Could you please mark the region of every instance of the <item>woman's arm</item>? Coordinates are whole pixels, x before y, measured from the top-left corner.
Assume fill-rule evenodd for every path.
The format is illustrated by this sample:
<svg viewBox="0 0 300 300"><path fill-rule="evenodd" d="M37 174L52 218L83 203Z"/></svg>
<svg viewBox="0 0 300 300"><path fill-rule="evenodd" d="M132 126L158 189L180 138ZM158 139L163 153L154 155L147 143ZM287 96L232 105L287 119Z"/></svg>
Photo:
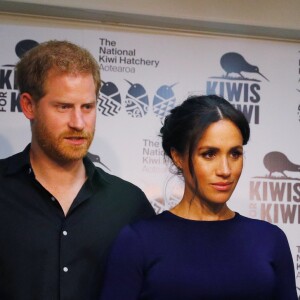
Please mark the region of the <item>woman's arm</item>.
<svg viewBox="0 0 300 300"><path fill-rule="evenodd" d="M274 269L276 277L276 299L281 300L298 300L296 288L295 276L294 267L293 261L289 245L286 236L281 229L279 232L277 244L276 249L277 249L275 262Z"/></svg>
<svg viewBox="0 0 300 300"><path fill-rule="evenodd" d="M139 299L139 295L142 287L143 279L143 266L144 262L142 244L137 234L130 226L126 226L120 233L115 242L108 260L102 293L100 299L103 300L135 300Z"/></svg>

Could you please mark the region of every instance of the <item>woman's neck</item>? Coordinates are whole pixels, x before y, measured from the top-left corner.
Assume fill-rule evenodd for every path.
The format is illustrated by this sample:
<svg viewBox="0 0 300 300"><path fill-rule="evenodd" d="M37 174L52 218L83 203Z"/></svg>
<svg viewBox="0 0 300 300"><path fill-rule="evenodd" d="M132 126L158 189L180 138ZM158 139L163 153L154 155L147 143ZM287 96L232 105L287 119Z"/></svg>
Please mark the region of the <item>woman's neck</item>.
<svg viewBox="0 0 300 300"><path fill-rule="evenodd" d="M200 202L194 199L187 201L183 199L180 203L170 210L174 214L183 218L193 220L212 221L232 219L235 215L235 212L228 208L227 203L221 204L209 204Z"/></svg>

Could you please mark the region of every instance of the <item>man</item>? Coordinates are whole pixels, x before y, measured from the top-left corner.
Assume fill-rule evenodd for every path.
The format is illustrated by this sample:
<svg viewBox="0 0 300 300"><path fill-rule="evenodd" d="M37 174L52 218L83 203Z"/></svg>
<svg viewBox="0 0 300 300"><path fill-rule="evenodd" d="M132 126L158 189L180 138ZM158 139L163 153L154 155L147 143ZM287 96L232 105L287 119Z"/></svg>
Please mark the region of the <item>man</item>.
<svg viewBox="0 0 300 300"><path fill-rule="evenodd" d="M154 211L141 190L135 186L96 167L86 156L94 135L96 118L96 103L100 85L99 65L87 50L65 41L50 41L41 44L27 52L16 66L16 77L20 92L20 103L25 117L30 120L32 135L31 143L22 152L0 161L0 300L20 300L84 300L97 299L100 292L104 267L111 244L121 227L130 222L154 215Z"/></svg>

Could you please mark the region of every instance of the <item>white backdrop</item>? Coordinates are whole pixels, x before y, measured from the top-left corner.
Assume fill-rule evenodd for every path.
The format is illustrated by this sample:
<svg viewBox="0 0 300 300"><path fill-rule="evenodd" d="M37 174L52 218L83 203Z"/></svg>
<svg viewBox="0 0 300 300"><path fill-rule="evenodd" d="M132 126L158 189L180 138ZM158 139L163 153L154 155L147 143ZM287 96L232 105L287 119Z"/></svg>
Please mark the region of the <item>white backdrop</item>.
<svg viewBox="0 0 300 300"><path fill-rule="evenodd" d="M89 49L100 63L103 83L98 108L98 117L95 139L90 150L96 159L95 163L108 171L140 186L157 212L167 209L180 199L182 182L169 172L169 165L165 163L158 135L162 118L173 106L183 101L188 95L214 93L222 95L247 115L251 128L251 139L245 150L245 162L244 171L239 184L230 201L230 207L244 215L269 221L281 227L288 237L295 264L297 285L300 289L300 158L299 154L300 104L300 43L274 41L216 36L174 34L123 30L114 28L105 28L70 26L47 24L43 21L25 25L0 23L0 158L6 157L23 149L31 139L29 123L23 116L18 105L18 92L14 83L14 66L18 59L18 51L29 43L25 40L32 40L38 43L51 39L66 39ZM222 57L227 65L224 70L220 63ZM230 73L226 77L226 71L233 71L242 73Z"/></svg>

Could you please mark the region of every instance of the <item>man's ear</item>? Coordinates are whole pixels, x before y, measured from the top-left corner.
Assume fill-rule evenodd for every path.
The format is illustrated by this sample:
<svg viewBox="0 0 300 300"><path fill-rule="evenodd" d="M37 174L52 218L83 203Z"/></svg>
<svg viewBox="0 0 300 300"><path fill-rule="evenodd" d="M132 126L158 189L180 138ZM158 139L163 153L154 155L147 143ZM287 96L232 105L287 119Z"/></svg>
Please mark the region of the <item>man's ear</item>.
<svg viewBox="0 0 300 300"><path fill-rule="evenodd" d="M28 93L22 93L20 96L20 103L22 110L23 114L25 115L27 119L32 120L34 119L35 114L35 110L36 104L34 100L30 94Z"/></svg>
<svg viewBox="0 0 300 300"><path fill-rule="evenodd" d="M181 154L179 154L177 150L173 148L171 148L171 155L173 162L178 169L182 169L182 158Z"/></svg>

